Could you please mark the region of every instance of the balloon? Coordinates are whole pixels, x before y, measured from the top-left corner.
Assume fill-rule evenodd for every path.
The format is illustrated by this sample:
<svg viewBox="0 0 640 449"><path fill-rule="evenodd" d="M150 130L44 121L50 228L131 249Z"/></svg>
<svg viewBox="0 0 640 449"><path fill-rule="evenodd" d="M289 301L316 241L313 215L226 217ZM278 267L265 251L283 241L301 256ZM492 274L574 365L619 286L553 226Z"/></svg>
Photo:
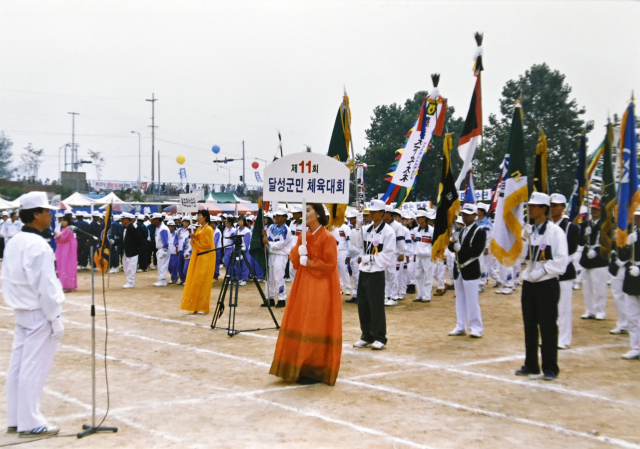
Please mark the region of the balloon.
<svg viewBox="0 0 640 449"><path fill-rule="evenodd" d="M178 156L177 156L176 160L180 165L184 164L184 163L186 160L185 156L181 155L180 155Z"/></svg>
<svg viewBox="0 0 640 449"><path fill-rule="evenodd" d="M220 151L220 147L218 145L214 145L212 148L213 153L218 154Z"/></svg>
<svg viewBox="0 0 640 449"><path fill-rule="evenodd" d="M259 168L259 163L255 161L252 164L252 168L257 169Z"/></svg>

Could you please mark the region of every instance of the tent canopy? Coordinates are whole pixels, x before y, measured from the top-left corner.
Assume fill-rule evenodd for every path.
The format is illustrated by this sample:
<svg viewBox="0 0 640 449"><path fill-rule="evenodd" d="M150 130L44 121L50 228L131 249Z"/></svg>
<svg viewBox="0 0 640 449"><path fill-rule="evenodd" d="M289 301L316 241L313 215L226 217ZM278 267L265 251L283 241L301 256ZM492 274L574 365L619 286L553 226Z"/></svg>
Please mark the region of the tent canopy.
<svg viewBox="0 0 640 449"><path fill-rule="evenodd" d="M207 198L207 202L226 203L250 203L249 201L243 200L238 197L233 193L229 192L211 192Z"/></svg>
<svg viewBox="0 0 640 449"><path fill-rule="evenodd" d="M94 204L101 204L120 203L124 203L124 201L123 201L112 192L109 193L109 194L99 199L94 201Z"/></svg>
<svg viewBox="0 0 640 449"><path fill-rule="evenodd" d="M96 203L89 198L75 191L72 195L62 201L67 205L73 207L87 207Z"/></svg>

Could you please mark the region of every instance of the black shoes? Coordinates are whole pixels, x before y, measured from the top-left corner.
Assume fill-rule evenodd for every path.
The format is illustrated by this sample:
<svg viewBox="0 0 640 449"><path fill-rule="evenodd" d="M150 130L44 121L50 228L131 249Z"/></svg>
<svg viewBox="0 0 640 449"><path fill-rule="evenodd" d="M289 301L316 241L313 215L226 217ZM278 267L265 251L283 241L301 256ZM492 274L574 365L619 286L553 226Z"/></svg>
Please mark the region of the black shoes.
<svg viewBox="0 0 640 449"><path fill-rule="evenodd" d="M295 382L301 385L311 385L321 383L319 380L308 377L301 376L301 377Z"/></svg>
<svg viewBox="0 0 640 449"><path fill-rule="evenodd" d="M416 287L414 284L411 284L407 285L406 293L409 294L415 294L416 292Z"/></svg>
<svg viewBox="0 0 640 449"><path fill-rule="evenodd" d="M275 302L273 298L271 298L267 301L269 301L269 306L273 307L275 306ZM267 307L267 304L263 302L263 304L261 304L261 307Z"/></svg>
<svg viewBox="0 0 640 449"><path fill-rule="evenodd" d="M557 377L557 375L553 372L548 370L544 373L543 380L547 381L551 381L556 379Z"/></svg>
<svg viewBox="0 0 640 449"><path fill-rule="evenodd" d="M540 375L540 373L539 371L535 372L530 370L528 367L524 366L522 366L521 369L516 371L515 374L515 375L520 376L527 376Z"/></svg>
<svg viewBox="0 0 640 449"><path fill-rule="evenodd" d="M347 303L357 303L357 297L353 297L344 301Z"/></svg>
<svg viewBox="0 0 640 449"><path fill-rule="evenodd" d="M286 305L286 300L279 300L275 306L275 308L284 308Z"/></svg>

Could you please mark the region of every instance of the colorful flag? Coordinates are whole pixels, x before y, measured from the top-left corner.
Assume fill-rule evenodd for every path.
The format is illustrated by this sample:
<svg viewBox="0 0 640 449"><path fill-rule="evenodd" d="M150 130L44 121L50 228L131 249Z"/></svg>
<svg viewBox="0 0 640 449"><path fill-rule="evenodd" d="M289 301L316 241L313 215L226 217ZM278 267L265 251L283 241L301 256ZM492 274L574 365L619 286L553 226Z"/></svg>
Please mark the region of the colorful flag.
<svg viewBox="0 0 640 449"><path fill-rule="evenodd" d="M436 219L434 223L432 254L431 260L434 262L445 259L445 251L449 244L456 216L460 210L460 201L451 169L450 154L453 146L451 133L446 133L445 138L443 152L443 165L437 203L437 210Z"/></svg>
<svg viewBox="0 0 640 449"><path fill-rule="evenodd" d="M476 201L474 188L473 186L472 169L468 171L465 191L464 198L464 203L466 204L468 203L475 204Z"/></svg>
<svg viewBox="0 0 640 449"><path fill-rule="evenodd" d="M584 205L587 198L587 182L588 184L586 165L586 138L583 132L579 140L579 146L578 163L576 173L576 180L574 186L574 190L570 201L571 207L569 216L569 220L577 224L582 222L582 217L580 214L580 208Z"/></svg>
<svg viewBox="0 0 640 449"><path fill-rule="evenodd" d="M94 254L94 260L95 266L100 272L104 273L108 271L109 267L110 252L109 248L110 244L108 235L110 230L112 219L112 213L113 203L109 203L106 208L104 218L104 227L99 245Z"/></svg>
<svg viewBox="0 0 640 449"><path fill-rule="evenodd" d="M249 254L253 257L262 269L262 270L266 272L267 266L267 259L265 253L265 249L262 232L264 228L264 214L262 201L261 197L258 202L258 213L252 230L249 250Z"/></svg>
<svg viewBox="0 0 640 449"><path fill-rule="evenodd" d="M511 126L507 150L509 157L508 172L500 188L490 248L491 252L499 263L507 267L512 266L520 256L522 249L522 233L524 213L524 203L528 198L528 185L524 143L523 117L522 108L518 99L514 109L514 114Z"/></svg>
<svg viewBox="0 0 640 449"><path fill-rule="evenodd" d="M612 158L614 139L614 134L613 125L609 122L607 126L606 136L603 143L603 179L601 205L601 235L600 240L601 244L600 249L600 254L609 259L612 248L612 237L615 227L615 216L616 188L614 175Z"/></svg>
<svg viewBox="0 0 640 449"><path fill-rule="evenodd" d="M497 209L499 194L503 181L506 176L508 172L509 159L509 155L507 154L504 159L500 167L498 175L498 179L495 187L491 191L491 203L490 208L486 215L488 215Z"/></svg>
<svg viewBox="0 0 640 449"><path fill-rule="evenodd" d="M602 156L604 153L606 140L606 136L605 138L596 151L590 156L588 156L587 161L588 166L587 173L587 180L591 180L592 177Z"/></svg>
<svg viewBox="0 0 640 449"><path fill-rule="evenodd" d="M536 154L534 174L533 187L534 191L549 194L548 188L547 169L547 159L548 151L546 135L541 129L536 149Z"/></svg>
<svg viewBox="0 0 640 449"><path fill-rule="evenodd" d="M633 216L640 203L640 198L637 162L637 140L634 105L633 99L622 117L620 145L621 150L620 165L620 179L616 205L617 227L616 243L618 247L622 247L626 246L628 231L633 220Z"/></svg>
<svg viewBox="0 0 640 449"><path fill-rule="evenodd" d="M472 95L471 102L458 145L458 152L460 157L463 161L463 165L456 182L456 188L459 188L463 180L472 166L472 162L475 150L482 135L482 107L481 84L481 71L484 71L482 57L483 52L482 43L483 35L476 33L477 50L475 55L474 72L476 79L474 90Z"/></svg>
<svg viewBox="0 0 640 449"><path fill-rule="evenodd" d="M408 138L403 147L397 150L398 156L390 169L389 178L384 179L391 182L381 200L389 204L397 197L396 208L400 208L406 200L416 183L421 160L428 150L434 135L441 136L446 116L446 102L440 94L438 89L439 75L435 74L432 77L434 88L421 105L417 120L408 133Z"/></svg>

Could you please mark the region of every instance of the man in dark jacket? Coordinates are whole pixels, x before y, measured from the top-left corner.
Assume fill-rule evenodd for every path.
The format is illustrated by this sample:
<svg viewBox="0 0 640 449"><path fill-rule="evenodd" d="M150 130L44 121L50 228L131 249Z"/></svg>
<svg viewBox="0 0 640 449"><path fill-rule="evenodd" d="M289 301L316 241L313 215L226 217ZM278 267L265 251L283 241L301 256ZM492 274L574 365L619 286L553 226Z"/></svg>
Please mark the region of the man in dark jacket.
<svg viewBox="0 0 640 449"><path fill-rule="evenodd" d="M77 243L78 265L81 269L87 269L87 265L92 266L89 261L90 253L90 247L91 243L86 234L78 233L77 236ZM71 223L83 232L90 233L90 226L88 222L83 219L91 216L87 213L80 211L76 213L76 221Z"/></svg>
<svg viewBox="0 0 640 449"><path fill-rule="evenodd" d="M143 214L138 214L136 218L137 218L137 224L136 231L138 234L140 242L140 250L138 260L138 268L137 272L146 272L148 269L150 264L151 256L150 244L148 240L149 234L148 228L144 223L144 218L145 218Z"/></svg>
<svg viewBox="0 0 640 449"><path fill-rule="evenodd" d="M114 220L110 226L108 238L110 243L110 248L109 261L110 267L109 273L118 273L119 271L121 247L123 240L124 227L121 223L122 214L114 218Z"/></svg>
<svg viewBox="0 0 640 449"><path fill-rule="evenodd" d="M121 214L122 224L124 228L122 244L122 255L123 269L127 283L122 288L133 288L135 285L135 278L141 244L140 237L134 224L135 217L132 214L126 213Z"/></svg>
<svg viewBox="0 0 640 449"><path fill-rule="evenodd" d="M601 230L602 221L600 219L600 198L596 198L592 201L591 208L591 219L580 224L581 230L581 239L580 244L584 246L580 264L583 268L582 275L584 290L584 297L586 312L581 318L584 319L591 319L604 320L606 316L607 290L609 261L608 256L600 254Z"/></svg>
<svg viewBox="0 0 640 449"><path fill-rule="evenodd" d="M626 293L625 310L628 323L628 331L630 335L630 342L631 350L622 356L623 359L630 360L636 360L640 359L640 240L639 236L640 216L640 210L636 210L634 214L634 222L633 231L630 232L627 239L627 246L619 250L619 259L626 262L625 270L625 276L623 284L623 292Z"/></svg>
<svg viewBox="0 0 640 449"><path fill-rule="evenodd" d="M570 260L565 272L559 276L560 290L560 298L558 306L558 324L559 330L558 349L566 349L571 345L572 333L572 302L573 286L576 275L576 271L570 257L577 251L578 247L580 231L578 225L571 223L568 218L564 217L564 213L567 201L565 196L556 192L550 196L550 201L551 217L554 223L560 227L565 233L567 239L568 249Z"/></svg>
<svg viewBox="0 0 640 449"><path fill-rule="evenodd" d="M455 252L456 256L454 268L454 281L456 296L456 309L457 321L456 328L448 335L453 336L466 336L467 320L471 338L482 338L483 326L479 301L479 290L481 271L479 258L484 252L486 241L486 232L475 223L477 216L477 205L468 203L462 207L462 219L465 225L459 233L453 233L452 242L449 246L450 251Z"/></svg>

